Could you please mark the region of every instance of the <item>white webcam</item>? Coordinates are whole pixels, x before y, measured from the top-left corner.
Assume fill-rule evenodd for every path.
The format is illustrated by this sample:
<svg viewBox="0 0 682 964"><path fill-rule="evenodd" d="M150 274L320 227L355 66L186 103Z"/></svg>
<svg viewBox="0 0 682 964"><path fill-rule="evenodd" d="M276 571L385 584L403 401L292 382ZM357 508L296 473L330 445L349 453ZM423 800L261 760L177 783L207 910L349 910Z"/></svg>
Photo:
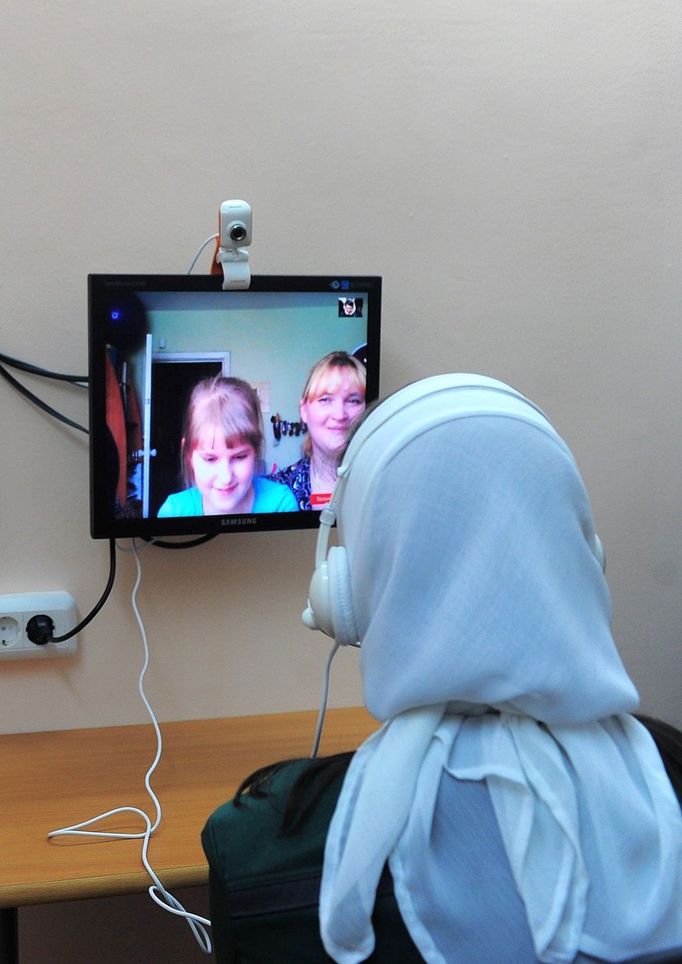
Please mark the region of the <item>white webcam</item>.
<svg viewBox="0 0 682 964"><path fill-rule="evenodd" d="M222 202L220 209L220 247L233 247L239 245L250 245L252 238L252 208L246 201L235 199Z"/></svg>
<svg viewBox="0 0 682 964"><path fill-rule="evenodd" d="M232 199L222 202L220 209L220 230L219 234L220 244L216 259L222 265L224 277L223 289L247 289L250 284L250 272L246 247L252 242L252 208L245 200Z"/></svg>

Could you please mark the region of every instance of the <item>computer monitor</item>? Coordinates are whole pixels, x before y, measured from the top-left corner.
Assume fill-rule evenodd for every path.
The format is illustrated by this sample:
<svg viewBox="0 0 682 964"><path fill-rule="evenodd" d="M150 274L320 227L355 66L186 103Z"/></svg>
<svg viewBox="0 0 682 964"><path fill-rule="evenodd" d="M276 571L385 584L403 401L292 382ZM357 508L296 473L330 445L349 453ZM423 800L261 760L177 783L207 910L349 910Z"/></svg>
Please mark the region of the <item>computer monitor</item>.
<svg viewBox="0 0 682 964"><path fill-rule="evenodd" d="M253 276L247 290L223 290L219 275L144 275L94 274L89 276L89 350L91 533L94 538L157 537L316 527L325 496L312 499L312 508L302 509L300 495L287 485L285 468L305 462L306 439L312 444L312 432L301 415L300 402L308 374L325 356L352 360L352 367L366 376L365 403L376 399L379 389L381 278L349 276ZM216 404L207 398L214 387L236 400L235 435L191 444L187 436L195 430L187 420L191 398L195 414L199 398L216 425ZM224 480L216 498L203 487L211 462L230 463L238 481ZM249 393L255 401L263 435L256 439L249 410Z"/></svg>

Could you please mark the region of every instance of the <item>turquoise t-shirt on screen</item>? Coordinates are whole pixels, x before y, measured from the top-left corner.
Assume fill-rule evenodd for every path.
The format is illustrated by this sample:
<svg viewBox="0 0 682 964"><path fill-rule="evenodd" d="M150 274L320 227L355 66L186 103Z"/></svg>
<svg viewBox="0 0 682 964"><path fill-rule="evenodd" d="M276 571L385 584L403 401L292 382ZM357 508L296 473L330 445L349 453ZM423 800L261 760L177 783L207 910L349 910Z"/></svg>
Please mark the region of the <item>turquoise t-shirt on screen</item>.
<svg viewBox="0 0 682 964"><path fill-rule="evenodd" d="M294 496L288 486L270 480L256 475L253 479L254 495L254 502L251 513L264 513L298 511L298 505ZM188 489L169 495L158 511L158 518L200 516L204 514L201 494L195 486Z"/></svg>

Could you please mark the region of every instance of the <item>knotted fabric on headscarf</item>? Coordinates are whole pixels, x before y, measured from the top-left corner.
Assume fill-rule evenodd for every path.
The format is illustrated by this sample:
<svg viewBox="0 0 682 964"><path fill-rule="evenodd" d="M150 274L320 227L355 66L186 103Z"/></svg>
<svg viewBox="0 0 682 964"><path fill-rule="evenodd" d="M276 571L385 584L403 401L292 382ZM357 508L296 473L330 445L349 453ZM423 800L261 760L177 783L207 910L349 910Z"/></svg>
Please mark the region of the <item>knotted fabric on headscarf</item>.
<svg viewBox="0 0 682 964"><path fill-rule="evenodd" d="M398 445L380 430L361 448L348 474L338 510L339 536L348 553L366 706L384 725L354 754L327 837L320 904L321 933L328 954L342 964L364 961L375 945L371 921L377 883L386 859L391 864L400 911L415 944L427 962L458 962L458 932L448 912L447 870L452 857L440 836L437 849L430 834L443 804L443 779L485 781L515 882L523 901L537 957L546 962L572 962L580 951L611 961L682 944L682 824L679 807L650 735L630 714L639 701L611 637L609 592L595 550L595 534L587 495L569 449L545 419L502 393L495 400L420 429Z"/></svg>

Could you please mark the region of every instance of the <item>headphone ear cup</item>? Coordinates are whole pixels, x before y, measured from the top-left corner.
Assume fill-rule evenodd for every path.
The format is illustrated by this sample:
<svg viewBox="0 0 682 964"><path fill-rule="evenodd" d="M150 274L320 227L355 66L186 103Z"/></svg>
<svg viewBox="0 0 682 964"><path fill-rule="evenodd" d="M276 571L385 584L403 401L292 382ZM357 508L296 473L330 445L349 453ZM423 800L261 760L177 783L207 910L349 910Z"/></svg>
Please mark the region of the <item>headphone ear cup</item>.
<svg viewBox="0 0 682 964"><path fill-rule="evenodd" d="M328 563L326 559L315 569L311 578L308 595L308 605L302 616L303 622L308 628L321 631L331 638L335 637L329 591Z"/></svg>
<svg viewBox="0 0 682 964"><path fill-rule="evenodd" d="M356 645L359 641L359 635L356 625L352 596L350 570L347 551L344 546L335 546L330 549L327 557L328 575L328 595L335 638L340 645Z"/></svg>

